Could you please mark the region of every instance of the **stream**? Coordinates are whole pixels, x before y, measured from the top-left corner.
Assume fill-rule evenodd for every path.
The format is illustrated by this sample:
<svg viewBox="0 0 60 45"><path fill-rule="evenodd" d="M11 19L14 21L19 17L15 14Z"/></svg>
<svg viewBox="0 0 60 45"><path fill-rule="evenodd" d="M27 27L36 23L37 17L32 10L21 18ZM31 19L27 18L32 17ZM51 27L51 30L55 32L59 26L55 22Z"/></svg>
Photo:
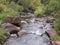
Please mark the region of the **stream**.
<svg viewBox="0 0 60 45"><path fill-rule="evenodd" d="M50 39L51 38L47 36L45 32L49 29L51 30L52 29L52 25L51 27L50 23L43 22L39 21L35 21L35 18L34 18L30 20L30 23L23 24L22 26L22 28L23 26L22 31L25 32L29 33L20 37L13 37L15 38L11 37L10 37L4 45L51 45Z"/></svg>

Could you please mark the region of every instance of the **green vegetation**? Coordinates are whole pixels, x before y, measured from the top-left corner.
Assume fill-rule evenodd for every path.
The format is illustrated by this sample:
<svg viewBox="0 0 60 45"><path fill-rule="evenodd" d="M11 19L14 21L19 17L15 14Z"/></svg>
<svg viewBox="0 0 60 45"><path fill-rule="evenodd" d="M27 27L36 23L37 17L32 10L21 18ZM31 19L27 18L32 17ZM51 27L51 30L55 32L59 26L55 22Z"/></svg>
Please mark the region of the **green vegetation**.
<svg viewBox="0 0 60 45"><path fill-rule="evenodd" d="M59 37L58 35L51 40L56 41L58 41L56 40L60 41L60 35Z"/></svg>
<svg viewBox="0 0 60 45"><path fill-rule="evenodd" d="M40 17L41 15L44 16L44 15L51 15L51 13L53 13L54 12L54 15L56 15L55 18L57 20L54 22L54 27L56 30L57 31L58 35L60 35L60 0L0 0L0 25L4 20L5 17L7 17L7 16L16 16L19 15L20 12L24 12L25 13L25 12L31 12L31 13L34 13L37 16L38 14ZM2 39L1 36L4 38L4 35L2 33L0 33L0 39ZM2 31L4 33L6 32L0 29L0 32ZM58 37L60 38L59 36ZM2 35L1 34L2 34Z"/></svg>
<svg viewBox="0 0 60 45"><path fill-rule="evenodd" d="M0 29L0 45L3 45L4 43L7 39L7 35L5 29L1 28Z"/></svg>
<svg viewBox="0 0 60 45"><path fill-rule="evenodd" d="M19 12L31 12L35 14L36 16L39 15L43 15L41 16L45 15L49 15L53 12L56 12L56 14L59 9L60 11L60 3L59 5L60 1L60 0L24 0L26 1L22 0L1 0L0 3L0 18L3 18L7 16L14 16L19 15ZM1 20L0 24L2 22Z"/></svg>
<svg viewBox="0 0 60 45"><path fill-rule="evenodd" d="M13 1L9 2L8 0L0 0L0 24L1 24L3 19L7 16L17 16L18 14L18 12L20 12L24 10L23 7L17 4Z"/></svg>
<svg viewBox="0 0 60 45"><path fill-rule="evenodd" d="M56 21L54 22L54 26L59 36L60 36L60 11L58 11L56 16L55 17Z"/></svg>

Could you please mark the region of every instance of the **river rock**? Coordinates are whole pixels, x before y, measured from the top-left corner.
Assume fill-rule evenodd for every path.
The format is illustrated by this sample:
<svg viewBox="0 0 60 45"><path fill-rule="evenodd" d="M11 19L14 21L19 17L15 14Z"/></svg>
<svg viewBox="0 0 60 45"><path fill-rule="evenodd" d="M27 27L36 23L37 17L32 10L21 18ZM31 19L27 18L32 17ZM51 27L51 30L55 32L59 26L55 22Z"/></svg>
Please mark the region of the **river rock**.
<svg viewBox="0 0 60 45"><path fill-rule="evenodd" d="M56 36L57 34L55 30L47 30L47 32L50 36L52 38Z"/></svg>
<svg viewBox="0 0 60 45"><path fill-rule="evenodd" d="M60 45L60 41L56 41L56 45Z"/></svg>

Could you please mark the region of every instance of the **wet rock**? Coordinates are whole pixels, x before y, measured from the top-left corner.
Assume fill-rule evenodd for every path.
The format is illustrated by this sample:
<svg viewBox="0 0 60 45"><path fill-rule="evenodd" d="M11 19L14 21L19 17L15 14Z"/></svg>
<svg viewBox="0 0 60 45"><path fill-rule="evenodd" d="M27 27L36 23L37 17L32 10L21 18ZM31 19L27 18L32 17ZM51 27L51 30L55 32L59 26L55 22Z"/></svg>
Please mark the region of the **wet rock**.
<svg viewBox="0 0 60 45"><path fill-rule="evenodd" d="M14 38L18 36L16 34L12 34L11 33L10 37Z"/></svg>
<svg viewBox="0 0 60 45"><path fill-rule="evenodd" d="M52 41L52 44L55 45L56 45L55 41Z"/></svg>
<svg viewBox="0 0 60 45"><path fill-rule="evenodd" d="M23 21L22 19L21 24L23 24L27 23L24 19Z"/></svg>
<svg viewBox="0 0 60 45"><path fill-rule="evenodd" d="M18 32L18 35L21 36L28 34L25 32L20 32L22 31Z"/></svg>

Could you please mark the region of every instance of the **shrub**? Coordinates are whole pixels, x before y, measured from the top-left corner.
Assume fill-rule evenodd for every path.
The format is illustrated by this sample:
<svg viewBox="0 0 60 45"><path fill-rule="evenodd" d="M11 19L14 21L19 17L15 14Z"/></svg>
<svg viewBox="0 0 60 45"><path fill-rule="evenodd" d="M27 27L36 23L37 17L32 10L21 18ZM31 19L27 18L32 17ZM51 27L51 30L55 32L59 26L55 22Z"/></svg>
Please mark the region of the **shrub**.
<svg viewBox="0 0 60 45"><path fill-rule="evenodd" d="M0 29L0 45L3 45L7 38L7 35L5 29L1 28Z"/></svg>

